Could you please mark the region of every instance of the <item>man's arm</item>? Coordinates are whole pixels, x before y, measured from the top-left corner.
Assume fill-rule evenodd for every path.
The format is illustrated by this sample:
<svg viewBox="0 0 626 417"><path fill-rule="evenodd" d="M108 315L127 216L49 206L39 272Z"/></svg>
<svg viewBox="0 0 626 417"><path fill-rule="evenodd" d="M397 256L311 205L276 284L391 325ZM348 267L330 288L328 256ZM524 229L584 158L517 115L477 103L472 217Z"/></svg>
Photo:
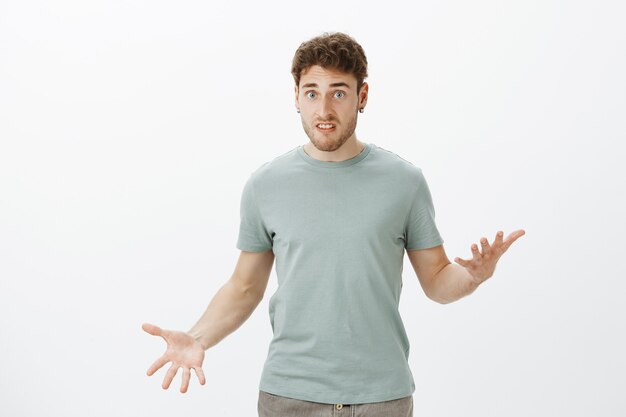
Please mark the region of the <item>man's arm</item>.
<svg viewBox="0 0 626 417"><path fill-rule="evenodd" d="M493 275L498 260L508 249L512 243L526 233L522 228L511 233L503 241L503 231L498 231L492 245L484 236L480 240L482 252L475 243L471 245L472 259L465 260L456 256L455 260L459 265L452 265L446 255L442 245L428 249L408 251L408 255L425 292L429 298L443 304L455 301L473 292L480 284L488 279Z"/></svg>
<svg viewBox="0 0 626 417"><path fill-rule="evenodd" d="M425 293L432 300L442 304L450 303L472 293L478 286L472 278L466 268L459 265L452 264L449 260L444 250L443 244L435 247L421 250L408 250L407 254Z"/></svg>
<svg viewBox="0 0 626 417"><path fill-rule="evenodd" d="M202 367L206 350L216 344L240 326L251 314L262 298L269 278L274 258L274 253L270 250L258 253L242 251L234 273L215 295L203 315L189 332L164 329L149 323L144 323L141 328L149 334L162 337L167 343L166 352L153 363L147 371L147 375L151 376L168 362L172 363L164 378L162 388L168 389L179 368L183 367L181 390L182 394L187 391L191 376L191 369L194 369L201 385L205 384L206 380Z"/></svg>
<svg viewBox="0 0 626 417"><path fill-rule="evenodd" d="M242 251L232 276L220 289L213 298L204 313L198 321L187 333L202 345L205 350L215 345L242 325L250 316L262 299L267 286L274 260L274 254L272 250L261 252L252 252Z"/></svg>

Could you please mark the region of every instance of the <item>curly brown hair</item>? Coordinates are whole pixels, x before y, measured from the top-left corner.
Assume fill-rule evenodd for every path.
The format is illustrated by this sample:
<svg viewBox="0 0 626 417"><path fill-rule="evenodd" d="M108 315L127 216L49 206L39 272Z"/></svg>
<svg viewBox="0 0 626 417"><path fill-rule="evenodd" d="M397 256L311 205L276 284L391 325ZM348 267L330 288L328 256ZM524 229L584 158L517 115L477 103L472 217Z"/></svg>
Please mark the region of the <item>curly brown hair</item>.
<svg viewBox="0 0 626 417"><path fill-rule="evenodd" d="M319 65L324 68L353 74L357 81L357 94L359 93L365 79L368 75L367 70L367 59L363 49L355 39L344 33L338 32L325 32L322 34L302 43L296 51L292 63L291 72L297 87L299 85L302 72L314 65Z"/></svg>

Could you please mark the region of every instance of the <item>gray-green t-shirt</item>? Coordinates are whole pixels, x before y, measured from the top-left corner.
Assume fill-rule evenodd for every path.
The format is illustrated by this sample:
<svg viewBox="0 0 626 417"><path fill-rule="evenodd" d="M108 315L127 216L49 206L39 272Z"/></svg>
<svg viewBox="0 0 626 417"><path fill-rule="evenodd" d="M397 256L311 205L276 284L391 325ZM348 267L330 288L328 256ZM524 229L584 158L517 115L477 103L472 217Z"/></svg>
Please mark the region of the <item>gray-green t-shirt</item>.
<svg viewBox="0 0 626 417"><path fill-rule="evenodd" d="M336 162L320 161L306 154L302 145L263 164L251 174L243 189L240 208L241 218L237 249L254 252L274 250L278 288L269 301L269 312L273 333L258 389L277 395L315 402L353 404L385 401L412 395L416 389L408 361L410 346L398 308L402 285L404 249L423 249L441 245L443 240L435 224L435 213L430 192L421 169L391 152L370 143L352 159Z"/></svg>

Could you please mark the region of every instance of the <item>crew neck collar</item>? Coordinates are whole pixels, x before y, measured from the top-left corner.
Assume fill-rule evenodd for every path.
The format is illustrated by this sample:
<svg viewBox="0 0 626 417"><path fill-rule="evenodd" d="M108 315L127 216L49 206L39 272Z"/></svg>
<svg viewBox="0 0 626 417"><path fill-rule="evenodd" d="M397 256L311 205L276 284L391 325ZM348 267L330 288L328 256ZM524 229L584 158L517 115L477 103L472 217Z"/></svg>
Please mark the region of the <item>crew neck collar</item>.
<svg viewBox="0 0 626 417"><path fill-rule="evenodd" d="M316 159L307 154L304 149L304 145L300 145L297 147L297 151L301 158L308 163L315 166L322 168L341 168L350 166L355 164L361 161L368 155L372 148L373 144L371 143L365 143L364 149L358 154L353 157L346 160L340 161L324 161Z"/></svg>

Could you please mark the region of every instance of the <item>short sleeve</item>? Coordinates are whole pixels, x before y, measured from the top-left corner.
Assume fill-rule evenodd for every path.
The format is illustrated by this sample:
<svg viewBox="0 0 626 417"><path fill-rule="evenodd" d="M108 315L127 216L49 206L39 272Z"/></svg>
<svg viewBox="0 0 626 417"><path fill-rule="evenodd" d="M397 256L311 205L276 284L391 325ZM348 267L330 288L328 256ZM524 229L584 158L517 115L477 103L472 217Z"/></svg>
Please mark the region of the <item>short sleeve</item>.
<svg viewBox="0 0 626 417"><path fill-rule="evenodd" d="M253 183L253 177L251 176L244 185L240 203L240 224L238 238L236 246L239 250L254 252L262 252L272 249L272 239L264 224L260 209L255 195Z"/></svg>
<svg viewBox="0 0 626 417"><path fill-rule="evenodd" d="M430 191L427 183L420 168L418 177L415 185L410 207L405 224L405 246L406 250L431 248L442 244L443 240L437 228L435 221L435 211Z"/></svg>

